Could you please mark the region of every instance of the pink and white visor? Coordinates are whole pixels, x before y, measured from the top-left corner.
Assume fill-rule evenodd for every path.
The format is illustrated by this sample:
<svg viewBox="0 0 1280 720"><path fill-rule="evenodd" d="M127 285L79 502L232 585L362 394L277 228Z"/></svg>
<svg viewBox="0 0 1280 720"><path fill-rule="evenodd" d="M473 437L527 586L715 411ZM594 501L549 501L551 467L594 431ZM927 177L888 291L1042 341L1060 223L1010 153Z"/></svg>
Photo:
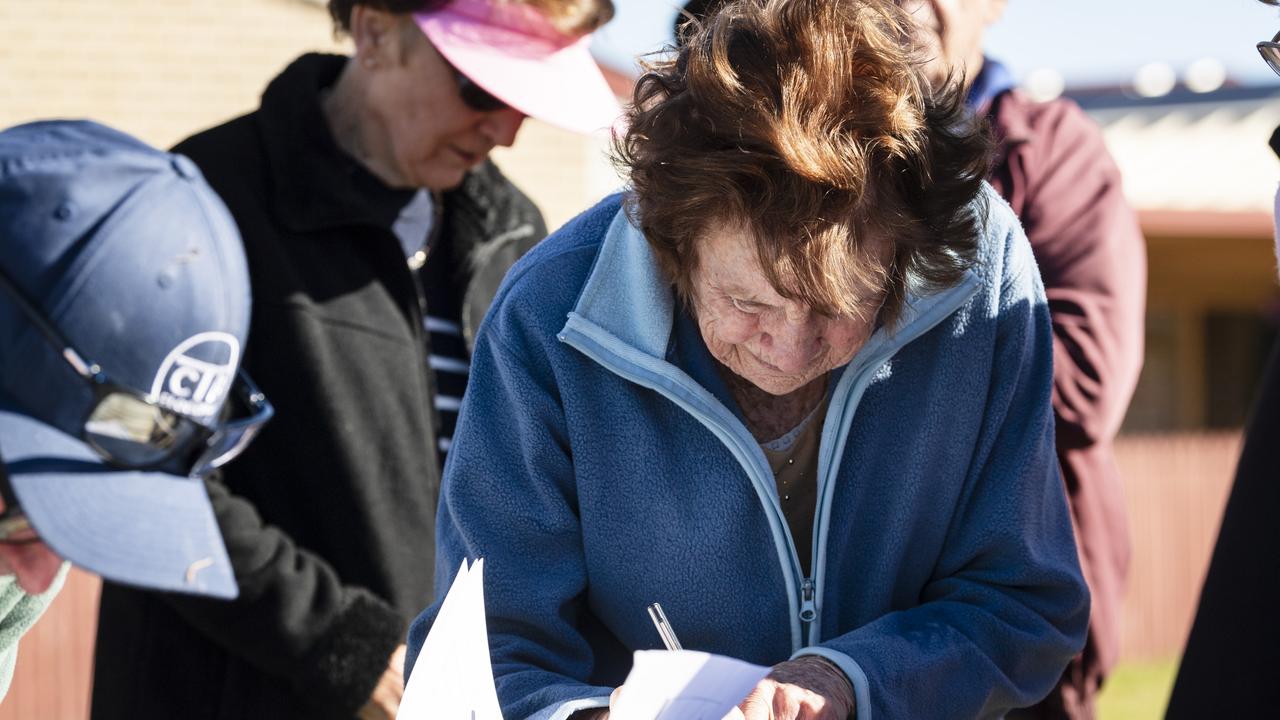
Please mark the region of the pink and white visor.
<svg viewBox="0 0 1280 720"><path fill-rule="evenodd" d="M414 14L414 19L438 51L454 66L479 86L524 114L574 132L587 133L612 127L620 114L620 106L589 50L590 36L575 39L562 34L540 13L527 5L486 0L455 0L440 11Z"/></svg>

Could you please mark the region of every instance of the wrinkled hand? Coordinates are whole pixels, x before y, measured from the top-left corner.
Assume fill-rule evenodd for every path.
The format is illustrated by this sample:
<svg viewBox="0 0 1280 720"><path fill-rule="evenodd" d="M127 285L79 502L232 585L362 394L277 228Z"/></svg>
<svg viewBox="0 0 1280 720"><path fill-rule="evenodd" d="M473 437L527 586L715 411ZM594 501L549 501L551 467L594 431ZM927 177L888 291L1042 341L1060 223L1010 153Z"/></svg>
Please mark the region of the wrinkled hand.
<svg viewBox="0 0 1280 720"><path fill-rule="evenodd" d="M388 666L379 679L370 698L358 713L359 720L394 720L403 694L404 682L403 673L406 651L406 646L402 644L395 649L388 661Z"/></svg>
<svg viewBox="0 0 1280 720"><path fill-rule="evenodd" d="M795 660L784 662L774 666L770 673L724 720L853 720L855 716L855 699L852 684L840 669L828 661L817 656L803 656ZM598 708L576 712L572 720L609 720L609 710ZM624 687L619 687L611 694L610 705L615 704Z"/></svg>
<svg viewBox="0 0 1280 720"><path fill-rule="evenodd" d="M815 656L802 657L775 665L772 670L739 705L736 711L727 716L725 720L848 720L854 717L855 701L852 684L840 669L825 659Z"/></svg>

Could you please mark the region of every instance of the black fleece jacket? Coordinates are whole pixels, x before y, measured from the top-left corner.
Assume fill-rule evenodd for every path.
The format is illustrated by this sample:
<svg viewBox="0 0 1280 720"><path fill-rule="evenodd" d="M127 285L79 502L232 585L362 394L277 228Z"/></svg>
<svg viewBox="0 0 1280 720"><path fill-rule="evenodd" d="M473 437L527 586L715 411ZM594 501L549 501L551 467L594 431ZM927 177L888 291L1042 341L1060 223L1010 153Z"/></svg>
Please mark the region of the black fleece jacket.
<svg viewBox="0 0 1280 720"><path fill-rule="evenodd" d="M253 291L253 315L243 365L276 407L276 416L248 451L207 484L240 586L240 598L230 603L105 585L101 602L92 714L95 718L350 718L367 699L412 618L432 600L434 521L439 482L431 385L423 327L423 296L390 227L412 192L388 188L338 149L319 109L320 92L339 75L346 57L310 55L298 59L267 87L259 110L188 139L175 149L193 158L226 202L244 237ZM534 206L489 163L441 198L444 212L437 243L449 243L458 262L458 297L466 323L477 324L507 266L546 233Z"/></svg>

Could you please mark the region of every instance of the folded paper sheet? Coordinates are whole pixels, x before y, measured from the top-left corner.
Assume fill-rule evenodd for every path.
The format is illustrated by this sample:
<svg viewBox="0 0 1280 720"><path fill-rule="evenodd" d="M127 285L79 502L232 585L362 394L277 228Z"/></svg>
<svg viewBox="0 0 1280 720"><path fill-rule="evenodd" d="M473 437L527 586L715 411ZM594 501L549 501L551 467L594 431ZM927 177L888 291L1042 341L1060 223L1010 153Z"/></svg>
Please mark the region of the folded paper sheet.
<svg viewBox="0 0 1280 720"><path fill-rule="evenodd" d="M397 715L397 720L503 720L493 677L489 650L483 588L483 559L478 559L469 568L464 560L427 637L410 676ZM726 657L693 651L636 651L632 670L611 713L611 720L719 720L735 708L770 669Z"/></svg>
<svg viewBox="0 0 1280 720"><path fill-rule="evenodd" d="M610 720L720 720L733 710L769 672L769 668L722 656L688 650L672 651L635 651L633 667L610 714Z"/></svg>
<svg viewBox="0 0 1280 720"><path fill-rule="evenodd" d="M502 720L494 683L488 643L483 590L483 559L478 559L469 569L464 561L445 599L422 648L407 684L397 715L397 720Z"/></svg>

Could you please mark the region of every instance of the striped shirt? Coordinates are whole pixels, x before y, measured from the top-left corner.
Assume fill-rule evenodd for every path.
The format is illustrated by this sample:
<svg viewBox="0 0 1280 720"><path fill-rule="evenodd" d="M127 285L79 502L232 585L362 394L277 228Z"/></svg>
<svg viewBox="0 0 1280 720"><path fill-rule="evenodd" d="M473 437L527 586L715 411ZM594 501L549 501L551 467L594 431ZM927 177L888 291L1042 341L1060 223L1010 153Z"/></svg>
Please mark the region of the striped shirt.
<svg viewBox="0 0 1280 720"><path fill-rule="evenodd" d="M458 261L449 242L437 242L435 247L427 247L436 219L436 207L430 192L423 190L417 193L401 212L392 229L400 240L411 269L416 273L424 295L427 310L424 320L429 365L433 374L435 388L434 401L438 422L436 428L437 450L442 468L450 446L469 372L470 360L461 326L461 304L462 288L458 287Z"/></svg>

